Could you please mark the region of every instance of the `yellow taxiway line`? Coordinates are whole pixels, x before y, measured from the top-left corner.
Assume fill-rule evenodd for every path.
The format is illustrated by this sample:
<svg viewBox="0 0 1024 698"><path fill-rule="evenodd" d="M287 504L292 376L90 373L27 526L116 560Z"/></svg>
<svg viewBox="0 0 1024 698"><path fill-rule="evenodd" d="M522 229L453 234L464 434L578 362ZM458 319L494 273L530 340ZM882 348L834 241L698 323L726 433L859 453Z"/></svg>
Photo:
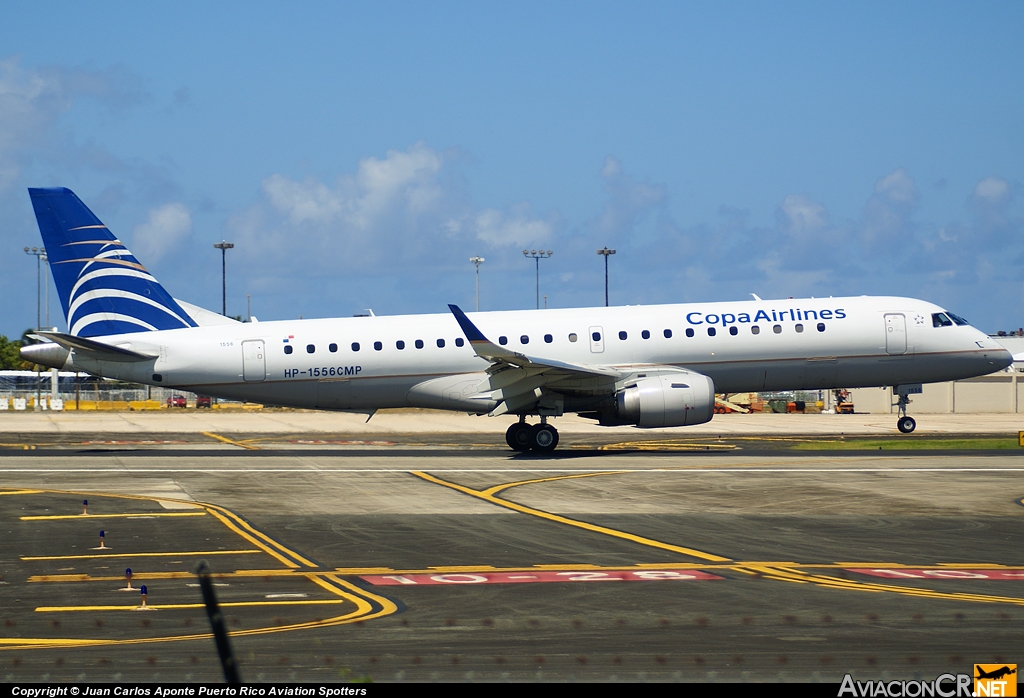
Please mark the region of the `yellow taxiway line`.
<svg viewBox="0 0 1024 698"><path fill-rule="evenodd" d="M682 546L678 546L629 533L561 516L506 500L491 494L441 479L421 471L411 471L412 474L423 479L464 493L502 507L540 518L589 531L637 543L642 545L715 562L731 562L729 558ZM579 477L578 474L543 479L550 481ZM521 483L509 483L504 489L514 486ZM523 482L539 482L536 480Z"/></svg>
<svg viewBox="0 0 1024 698"><path fill-rule="evenodd" d="M204 435L219 441L245 449L250 450L260 450L259 447L243 442L239 441L211 432L200 432Z"/></svg>
<svg viewBox="0 0 1024 698"><path fill-rule="evenodd" d="M181 517L204 516L208 514L204 511L198 511L194 512L165 512L131 513L93 514L59 515L21 516L18 520L27 521L68 520L95 518L139 518L162 517Z"/></svg>
<svg viewBox="0 0 1024 698"><path fill-rule="evenodd" d="M123 553L115 553L112 548L107 548L112 552L101 554L73 555L63 556L21 556L20 560L27 561L60 560L89 559L114 557L118 558L133 557L186 557L216 555L253 554L265 552L257 549L227 550L199 551L165 552Z"/></svg>
<svg viewBox="0 0 1024 698"><path fill-rule="evenodd" d="M255 607L278 606L319 605L334 605L348 603L348 599L325 599L321 600L260 601L238 602L219 602L218 607ZM139 605L94 605L92 606L45 606L34 608L35 612L121 611L126 610L130 611L140 609ZM153 610L194 609L206 608L204 603L188 603L186 604L171 604L149 605L144 608Z"/></svg>

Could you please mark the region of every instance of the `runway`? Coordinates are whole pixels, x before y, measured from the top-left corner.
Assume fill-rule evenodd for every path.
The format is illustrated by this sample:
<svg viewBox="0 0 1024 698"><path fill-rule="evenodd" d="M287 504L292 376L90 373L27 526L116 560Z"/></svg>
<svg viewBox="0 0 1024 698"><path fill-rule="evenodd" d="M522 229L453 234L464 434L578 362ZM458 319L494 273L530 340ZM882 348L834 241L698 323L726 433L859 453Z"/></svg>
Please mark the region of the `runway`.
<svg viewBox="0 0 1024 698"><path fill-rule="evenodd" d="M717 449L619 447L580 437L575 448L547 457L515 456L473 436L445 436L443 440L383 444L280 444L255 451L227 442L40 445L0 454L0 508L3 512L0 673L7 681L220 680L219 668L192 569L201 558L212 566L244 679L325 681L367 676L375 681L586 680L840 680L848 670L857 678L915 678L968 670L974 662L1015 662L1024 607L1024 554L1020 547L1024 466L1017 451L791 452L753 444L705 443ZM140 584L147 584L147 611L138 611Z"/></svg>

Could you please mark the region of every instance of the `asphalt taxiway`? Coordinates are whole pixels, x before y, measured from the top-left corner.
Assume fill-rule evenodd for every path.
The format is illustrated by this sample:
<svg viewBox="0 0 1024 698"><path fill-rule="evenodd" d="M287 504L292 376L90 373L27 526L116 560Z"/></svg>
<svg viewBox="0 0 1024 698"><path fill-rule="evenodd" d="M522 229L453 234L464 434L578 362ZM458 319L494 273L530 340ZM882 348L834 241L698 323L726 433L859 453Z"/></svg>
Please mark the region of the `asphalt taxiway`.
<svg viewBox="0 0 1024 698"><path fill-rule="evenodd" d="M1024 610L1024 554L1021 537L1024 462L1018 451L792 452L742 443L649 440L652 450L575 435L553 456L512 455L473 435L368 443L255 443L237 433L220 440L111 444L54 441L0 454L0 575L0 674L6 681L219 680L219 668L192 569L200 558L210 562L245 680L253 680L588 680L838 680L849 670L858 678L927 678L948 671L969 671L973 662L1016 662ZM146 610L139 610L141 584L148 586Z"/></svg>

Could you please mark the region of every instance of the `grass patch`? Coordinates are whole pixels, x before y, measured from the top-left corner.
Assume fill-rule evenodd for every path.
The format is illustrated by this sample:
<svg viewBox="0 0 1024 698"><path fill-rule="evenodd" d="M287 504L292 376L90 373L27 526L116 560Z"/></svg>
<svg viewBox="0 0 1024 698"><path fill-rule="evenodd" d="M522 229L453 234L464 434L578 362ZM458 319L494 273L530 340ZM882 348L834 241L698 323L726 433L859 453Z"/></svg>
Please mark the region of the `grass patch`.
<svg viewBox="0 0 1024 698"><path fill-rule="evenodd" d="M945 438L901 436L889 438L848 438L840 440L810 440L793 444L789 447L795 450L961 450L965 451L976 450L1014 449L1024 451L1019 445L1017 437Z"/></svg>

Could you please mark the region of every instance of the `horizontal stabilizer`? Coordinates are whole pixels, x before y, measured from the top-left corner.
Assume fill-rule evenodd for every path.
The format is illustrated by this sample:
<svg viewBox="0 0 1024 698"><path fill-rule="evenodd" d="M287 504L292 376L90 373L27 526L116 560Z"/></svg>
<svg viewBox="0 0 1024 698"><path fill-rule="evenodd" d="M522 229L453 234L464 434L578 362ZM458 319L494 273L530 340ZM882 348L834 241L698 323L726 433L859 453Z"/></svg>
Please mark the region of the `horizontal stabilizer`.
<svg viewBox="0 0 1024 698"><path fill-rule="evenodd" d="M126 362L148 361L157 358L157 356L142 353L103 343L95 340L62 333L40 331L32 334L33 337L56 343L83 358L99 361Z"/></svg>
<svg viewBox="0 0 1024 698"><path fill-rule="evenodd" d="M239 321L234 319L178 299L173 299L197 325L201 327L218 325L235 324L240 324Z"/></svg>

